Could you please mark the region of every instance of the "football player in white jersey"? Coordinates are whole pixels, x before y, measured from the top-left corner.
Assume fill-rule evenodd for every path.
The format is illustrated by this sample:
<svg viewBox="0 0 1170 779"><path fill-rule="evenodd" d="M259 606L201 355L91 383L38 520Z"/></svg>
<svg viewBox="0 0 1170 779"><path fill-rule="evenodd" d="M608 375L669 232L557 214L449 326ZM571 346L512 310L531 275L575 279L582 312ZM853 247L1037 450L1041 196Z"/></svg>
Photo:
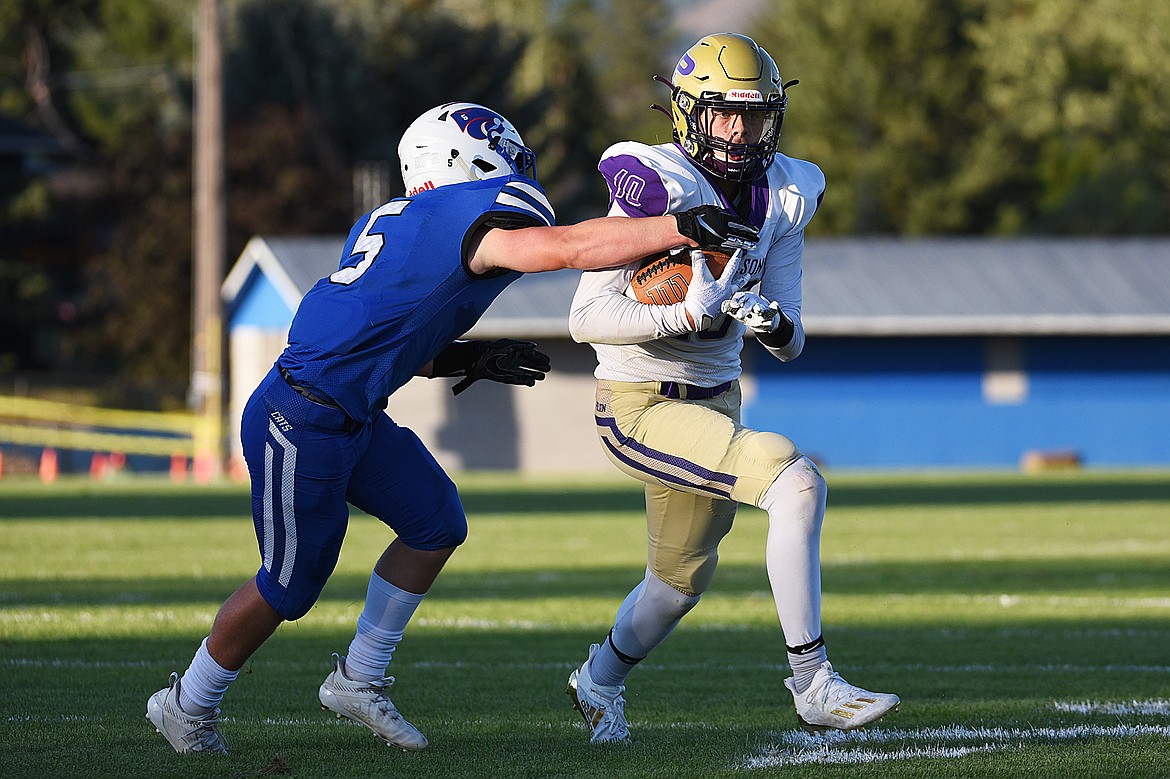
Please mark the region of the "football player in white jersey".
<svg viewBox="0 0 1170 779"><path fill-rule="evenodd" d="M776 152L787 101L786 87L771 56L747 36L725 33L705 36L682 55L670 79L673 143L651 146L635 142L617 143L605 152L598 167L610 187L610 217L643 218L679 212L707 203L732 209L761 232L758 244L744 253L740 268L749 278L740 290L730 288L713 317L689 318L683 304L651 305L633 300L627 290L638 264L583 274L571 308L570 329L574 340L592 344L598 356L595 422L604 452L618 468L645 483L649 545L647 573L620 605L613 627L569 679L567 691L597 742L629 740L623 696L628 675L697 603L713 578L719 541L730 531L738 502L765 509L770 521L764 557L793 675L786 680L801 724L808 730L851 730L876 721L900 704L897 695L871 692L847 683L830 665L822 635L819 545L827 488L817 466L783 435L747 429L740 422L740 353L746 328L775 357L784 362L798 357L806 341L801 319L803 234L823 195L825 180L818 166Z"/></svg>

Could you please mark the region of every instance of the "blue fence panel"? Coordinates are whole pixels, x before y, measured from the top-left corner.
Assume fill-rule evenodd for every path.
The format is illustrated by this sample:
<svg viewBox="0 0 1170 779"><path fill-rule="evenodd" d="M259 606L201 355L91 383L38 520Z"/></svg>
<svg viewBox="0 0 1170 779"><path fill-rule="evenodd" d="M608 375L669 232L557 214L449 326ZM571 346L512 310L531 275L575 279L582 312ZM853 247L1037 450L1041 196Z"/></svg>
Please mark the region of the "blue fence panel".
<svg viewBox="0 0 1170 779"><path fill-rule="evenodd" d="M1023 340L1023 366L1028 390L1018 404L998 404L984 399L985 344L982 338L822 338L811 339L802 357L787 365L771 359L749 343L746 370L756 378L756 394L745 399L744 422L755 428L779 431L829 467L1014 467L1028 450L1072 450L1088 465L1170 465L1170 338L1036 338Z"/></svg>

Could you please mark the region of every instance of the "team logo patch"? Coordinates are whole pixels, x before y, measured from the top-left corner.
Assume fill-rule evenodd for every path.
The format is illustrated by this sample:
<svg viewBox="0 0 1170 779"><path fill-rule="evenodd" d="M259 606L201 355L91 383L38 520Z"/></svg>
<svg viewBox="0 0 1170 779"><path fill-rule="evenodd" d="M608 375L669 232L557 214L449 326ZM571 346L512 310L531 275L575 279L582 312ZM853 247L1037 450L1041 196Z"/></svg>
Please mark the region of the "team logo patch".
<svg viewBox="0 0 1170 779"><path fill-rule="evenodd" d="M481 140L490 140L503 134L505 127L505 122L502 116L488 109L480 107L459 110L451 113L450 118L470 137Z"/></svg>

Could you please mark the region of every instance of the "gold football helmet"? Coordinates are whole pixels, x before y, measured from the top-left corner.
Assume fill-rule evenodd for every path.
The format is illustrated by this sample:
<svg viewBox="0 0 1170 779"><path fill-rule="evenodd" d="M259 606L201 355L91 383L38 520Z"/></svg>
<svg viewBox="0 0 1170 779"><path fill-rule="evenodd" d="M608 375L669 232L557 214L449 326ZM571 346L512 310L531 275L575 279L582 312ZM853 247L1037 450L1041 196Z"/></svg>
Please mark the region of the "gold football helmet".
<svg viewBox="0 0 1170 779"><path fill-rule="evenodd" d="M782 83L779 71L771 56L749 37L732 33L717 33L702 38L683 54L674 70L671 82L671 115L674 139L697 165L719 178L734 181L752 181L764 172L776 152L787 101L785 89L797 82ZM717 132L716 122L721 118L725 122L741 122L739 141L729 140Z"/></svg>

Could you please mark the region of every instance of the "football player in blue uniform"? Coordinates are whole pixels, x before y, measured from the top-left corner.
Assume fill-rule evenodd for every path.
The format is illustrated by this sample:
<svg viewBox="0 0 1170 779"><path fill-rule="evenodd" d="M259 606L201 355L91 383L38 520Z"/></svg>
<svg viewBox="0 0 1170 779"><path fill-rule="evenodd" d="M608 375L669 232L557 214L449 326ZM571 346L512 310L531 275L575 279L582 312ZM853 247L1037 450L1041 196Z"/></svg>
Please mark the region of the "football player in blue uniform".
<svg viewBox="0 0 1170 779"><path fill-rule="evenodd" d="M548 358L527 341L459 341L506 286L525 272L612 267L677 246L751 246L759 235L730 212L709 205L674 216L634 220L599 218L568 226L554 226L554 211L535 177L535 158L511 123L492 110L470 103L449 103L425 112L404 132L398 149L406 193L360 218L350 231L338 269L307 292L291 324L288 346L246 403L240 432L252 486L253 518L262 560L258 573L227 599L185 673L148 699L147 717L177 751L228 752L219 727L219 703L244 663L284 621L302 618L316 601L337 562L352 505L385 523L396 535L374 566L355 636L345 655L333 654L333 670L318 690L321 706L365 725L390 745L416 751L427 746L426 737L402 717L385 693L393 680L384 674L409 620L452 552L466 538L467 521L454 484L415 434L383 413L389 396L414 376L461 378L456 394L478 379L531 386L549 370ZM696 317L713 315L729 293L734 268L719 281L701 273L688 302Z"/></svg>

